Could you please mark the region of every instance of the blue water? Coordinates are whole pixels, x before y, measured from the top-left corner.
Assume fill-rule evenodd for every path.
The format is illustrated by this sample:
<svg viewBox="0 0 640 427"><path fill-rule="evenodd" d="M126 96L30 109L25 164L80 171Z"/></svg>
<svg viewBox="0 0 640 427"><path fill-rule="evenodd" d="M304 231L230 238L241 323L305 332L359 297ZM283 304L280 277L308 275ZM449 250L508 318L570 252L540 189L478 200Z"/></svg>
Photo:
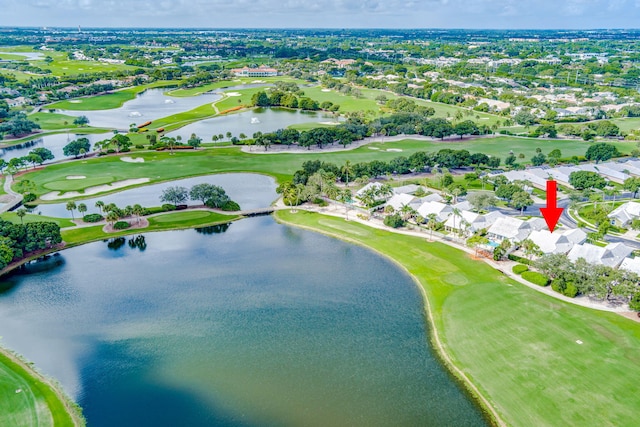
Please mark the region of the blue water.
<svg viewBox="0 0 640 427"><path fill-rule="evenodd" d="M269 216L238 221L227 227L145 234L135 242L125 239L90 244L67 250L0 283L0 333L3 344L25 355L43 371L59 380L67 392L80 403L91 426L485 426L482 416L435 359L426 332L421 297L413 281L389 261L365 249L307 231L278 224Z"/></svg>

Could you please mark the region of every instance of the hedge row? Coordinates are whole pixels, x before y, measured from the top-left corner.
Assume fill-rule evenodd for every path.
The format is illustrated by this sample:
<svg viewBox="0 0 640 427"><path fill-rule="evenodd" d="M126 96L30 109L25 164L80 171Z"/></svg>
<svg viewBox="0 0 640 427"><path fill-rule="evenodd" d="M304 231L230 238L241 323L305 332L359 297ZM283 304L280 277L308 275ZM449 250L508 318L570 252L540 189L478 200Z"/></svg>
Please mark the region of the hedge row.
<svg viewBox="0 0 640 427"><path fill-rule="evenodd" d="M529 270L529 267L525 265L521 264L518 264L512 267L513 274L514 273L519 275Z"/></svg>
<svg viewBox="0 0 640 427"><path fill-rule="evenodd" d="M521 275L524 279L534 284L541 286L547 286L549 283L549 278L546 276L540 273L531 271L526 271L521 274Z"/></svg>
<svg viewBox="0 0 640 427"><path fill-rule="evenodd" d="M522 257L512 254L508 254L507 258L512 261L518 262L522 264L531 265L532 265L532 261L526 258Z"/></svg>
<svg viewBox="0 0 640 427"><path fill-rule="evenodd" d="M101 221L104 217L101 215L97 213L91 213L93 214L88 214L83 217L83 220L84 222L93 223Z"/></svg>

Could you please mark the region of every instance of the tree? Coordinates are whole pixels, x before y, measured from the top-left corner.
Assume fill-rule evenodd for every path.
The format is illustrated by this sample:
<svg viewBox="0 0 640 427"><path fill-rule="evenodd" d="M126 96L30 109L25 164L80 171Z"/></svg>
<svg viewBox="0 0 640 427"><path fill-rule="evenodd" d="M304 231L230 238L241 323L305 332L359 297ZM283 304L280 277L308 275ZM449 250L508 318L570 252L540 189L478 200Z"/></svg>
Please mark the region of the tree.
<svg viewBox="0 0 640 427"><path fill-rule="evenodd" d="M76 140L72 141L63 147L63 152L65 156L73 156L77 158L83 151L83 149L86 154L91 148L91 143L87 138L83 137Z"/></svg>
<svg viewBox="0 0 640 427"><path fill-rule="evenodd" d="M192 133L188 141L187 142L188 145L192 146L197 149L201 144L203 140L194 133Z"/></svg>
<svg viewBox="0 0 640 427"><path fill-rule="evenodd" d="M341 171L344 176L345 176L346 180L346 185L348 188L349 184L349 174L352 173L352 165L350 161L348 159L343 166Z"/></svg>
<svg viewBox="0 0 640 427"><path fill-rule="evenodd" d="M222 187L207 183L203 183L192 186L189 195L192 200L200 200L207 206L213 208L222 208L230 199Z"/></svg>
<svg viewBox="0 0 640 427"><path fill-rule="evenodd" d="M116 150L116 152L119 152L123 150L125 151L129 149L132 144L130 140L130 138L125 135L121 134L115 134L110 141L111 144L115 146Z"/></svg>
<svg viewBox="0 0 640 427"><path fill-rule="evenodd" d="M467 196L467 200L477 212L492 206L495 206L497 202L496 198L492 194L485 192L475 192L477 193L472 193Z"/></svg>
<svg viewBox="0 0 640 427"><path fill-rule="evenodd" d="M116 211L112 211L108 213L106 217L107 222L108 222L113 226L115 222L116 222L120 219L120 215Z"/></svg>
<svg viewBox="0 0 640 427"><path fill-rule="evenodd" d="M267 107L270 106L270 101L269 97L265 91L259 91L254 94L251 99L251 102L253 106L263 107Z"/></svg>
<svg viewBox="0 0 640 427"><path fill-rule="evenodd" d="M469 134L471 135L479 133L478 127L473 121L469 120L464 121L459 123L453 128L453 132L458 135L459 135L461 140L464 135Z"/></svg>
<svg viewBox="0 0 640 427"><path fill-rule="evenodd" d="M511 202L514 208L519 209L522 216L524 208L532 205L534 203L528 192L523 191L519 191L515 193L514 192Z"/></svg>
<svg viewBox="0 0 640 427"><path fill-rule="evenodd" d="M89 120L86 116L82 115L74 119L73 123L74 125L83 126L89 124Z"/></svg>
<svg viewBox="0 0 640 427"><path fill-rule="evenodd" d="M102 213L105 206L105 203L103 201L99 200L97 202L96 200L95 206L99 209L100 213Z"/></svg>
<svg viewBox="0 0 640 427"><path fill-rule="evenodd" d="M167 136L164 136L160 138L160 142L161 142L170 148L170 155L173 155L173 149L177 142L176 138Z"/></svg>
<svg viewBox="0 0 640 427"><path fill-rule="evenodd" d="M43 147L37 147L29 152L29 154L34 154L38 156L42 161L40 164L48 160L53 160L54 156L52 152L48 149Z"/></svg>
<svg viewBox="0 0 640 427"><path fill-rule="evenodd" d="M189 192L185 187L179 186L173 186L165 189L162 192L160 199L163 202L170 203L176 205L182 204L187 201Z"/></svg>
<svg viewBox="0 0 640 427"><path fill-rule="evenodd" d="M77 207L75 202L73 201L69 201L66 205L66 210L70 211L72 216L73 221L74 219L74 211Z"/></svg>
<svg viewBox="0 0 640 427"><path fill-rule="evenodd" d="M620 153L617 148L613 145L608 143L595 143L588 148L585 154L585 158L588 160L592 160L597 163L601 161L605 161L610 159L614 157L619 157Z"/></svg>
<svg viewBox="0 0 640 427"><path fill-rule="evenodd" d="M536 256L542 254L538 245L530 239L526 239L521 242L521 247L526 256L531 260L533 256Z"/></svg>
<svg viewBox="0 0 640 427"><path fill-rule="evenodd" d="M79 203L77 207L78 212L82 215L83 214L87 211L87 205L84 203Z"/></svg>
<svg viewBox="0 0 640 427"><path fill-rule="evenodd" d="M20 218L21 222L22 225L23 223L23 217L27 214L27 210L23 207L20 208L16 210L16 215Z"/></svg>
<svg viewBox="0 0 640 427"><path fill-rule="evenodd" d="M580 190L595 188L600 189L604 188L606 185L606 180L597 173L589 171L575 171L570 174L569 178L569 182L575 189Z"/></svg>
<svg viewBox="0 0 640 427"><path fill-rule="evenodd" d="M139 204L134 204L132 211L132 212L137 218L137 222L141 221L140 220L140 218L144 213L144 208Z"/></svg>
<svg viewBox="0 0 640 427"><path fill-rule="evenodd" d="M546 157L544 154L540 153L538 153L531 158L531 161L534 166L539 166L543 165L546 161Z"/></svg>
<svg viewBox="0 0 640 427"><path fill-rule="evenodd" d="M623 184L623 188L628 191L631 191L633 194L633 198L637 197L637 193L640 188L640 177L630 177L625 180Z"/></svg>

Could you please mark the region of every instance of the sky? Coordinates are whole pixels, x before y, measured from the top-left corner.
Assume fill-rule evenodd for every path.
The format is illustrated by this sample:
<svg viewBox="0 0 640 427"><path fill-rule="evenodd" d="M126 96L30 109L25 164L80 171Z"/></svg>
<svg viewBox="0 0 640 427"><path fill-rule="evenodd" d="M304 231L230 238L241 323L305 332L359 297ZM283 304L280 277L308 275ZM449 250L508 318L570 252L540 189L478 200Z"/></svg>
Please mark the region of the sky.
<svg viewBox="0 0 640 427"><path fill-rule="evenodd" d="M640 0L366 0L0 0L0 26L128 27L267 28L429 28L546 29L632 28L640 27Z"/></svg>

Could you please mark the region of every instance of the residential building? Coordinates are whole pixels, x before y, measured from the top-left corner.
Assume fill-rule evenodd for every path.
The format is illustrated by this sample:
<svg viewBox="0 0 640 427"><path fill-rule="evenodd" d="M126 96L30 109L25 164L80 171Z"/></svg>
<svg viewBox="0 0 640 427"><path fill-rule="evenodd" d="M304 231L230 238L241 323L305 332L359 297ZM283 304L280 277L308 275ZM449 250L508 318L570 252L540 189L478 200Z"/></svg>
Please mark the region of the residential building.
<svg viewBox="0 0 640 427"><path fill-rule="evenodd" d="M585 243L580 245L576 245L569 251L568 256L569 259L574 262L581 258L590 264L603 265L615 268L621 264L623 260L633 252L633 248L627 246L621 243L611 243L604 247L597 246L591 244Z"/></svg>
<svg viewBox="0 0 640 427"><path fill-rule="evenodd" d="M625 227L631 223L631 221L640 217L640 203L636 202L626 202L620 206L609 213L608 216L610 219L612 224L622 227Z"/></svg>

